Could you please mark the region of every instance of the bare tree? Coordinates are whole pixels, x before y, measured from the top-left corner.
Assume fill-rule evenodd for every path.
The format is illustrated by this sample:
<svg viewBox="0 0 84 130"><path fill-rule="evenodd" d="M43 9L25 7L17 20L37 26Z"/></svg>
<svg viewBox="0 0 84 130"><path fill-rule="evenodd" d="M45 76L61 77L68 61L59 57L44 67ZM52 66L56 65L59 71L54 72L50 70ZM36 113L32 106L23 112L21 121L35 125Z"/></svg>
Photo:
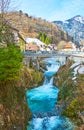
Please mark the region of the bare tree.
<svg viewBox="0 0 84 130"><path fill-rule="evenodd" d="M4 21L4 15L7 11L8 13L8 11L10 7L11 0L0 0L0 20L2 28L5 22L4 23L5 19Z"/></svg>
<svg viewBox="0 0 84 130"><path fill-rule="evenodd" d="M0 21L2 26L6 23L10 21L11 20L12 21L11 17L10 17L8 12L14 12L14 10L16 10L19 6L18 5L21 4L17 2L14 1L16 0L0 0ZM17 5L16 7L16 3L17 3ZM9 14L12 15L12 13Z"/></svg>
<svg viewBox="0 0 84 130"><path fill-rule="evenodd" d="M11 0L0 0L0 12L2 13L7 11L11 2Z"/></svg>
<svg viewBox="0 0 84 130"><path fill-rule="evenodd" d="M0 10L2 20L4 16L4 13L8 11L11 1L12 0L0 0Z"/></svg>
<svg viewBox="0 0 84 130"><path fill-rule="evenodd" d="M14 37L12 32L11 29L10 23L6 18L8 17L7 12L10 11L12 6L11 7L12 0L0 0L0 32L1 30L0 39L0 43L4 44L2 43L7 44L14 41Z"/></svg>

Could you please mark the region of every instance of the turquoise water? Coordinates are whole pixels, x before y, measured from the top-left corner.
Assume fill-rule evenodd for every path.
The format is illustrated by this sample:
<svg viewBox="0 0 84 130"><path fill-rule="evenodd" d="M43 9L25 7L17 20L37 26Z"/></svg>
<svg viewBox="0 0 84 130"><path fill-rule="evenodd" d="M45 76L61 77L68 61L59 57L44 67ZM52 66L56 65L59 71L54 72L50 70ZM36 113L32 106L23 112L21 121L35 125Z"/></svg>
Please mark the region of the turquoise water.
<svg viewBox="0 0 84 130"><path fill-rule="evenodd" d="M60 117L60 116L56 109L56 104L58 96L59 90L56 86L53 85L53 77L54 75L58 70L60 66L60 63L55 61L55 59L53 58L48 58L50 59L45 59L44 61L46 64L47 71L44 72L44 81L43 85L36 88L30 90L26 92L27 102L28 105L33 115L33 116L32 120L28 122L27 130L74 130L73 124L72 123L68 118L64 117Z"/></svg>

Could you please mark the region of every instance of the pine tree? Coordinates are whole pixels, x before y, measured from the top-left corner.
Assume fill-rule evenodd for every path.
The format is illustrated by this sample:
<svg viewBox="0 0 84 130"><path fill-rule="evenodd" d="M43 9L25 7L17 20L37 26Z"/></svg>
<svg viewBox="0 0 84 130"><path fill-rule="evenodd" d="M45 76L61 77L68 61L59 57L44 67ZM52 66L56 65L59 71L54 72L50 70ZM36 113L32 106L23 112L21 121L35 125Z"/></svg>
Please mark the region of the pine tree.
<svg viewBox="0 0 84 130"><path fill-rule="evenodd" d="M22 66L22 55L19 49L20 48L17 48L14 44L10 44L7 48L0 48L0 82L13 81L19 78L18 75Z"/></svg>

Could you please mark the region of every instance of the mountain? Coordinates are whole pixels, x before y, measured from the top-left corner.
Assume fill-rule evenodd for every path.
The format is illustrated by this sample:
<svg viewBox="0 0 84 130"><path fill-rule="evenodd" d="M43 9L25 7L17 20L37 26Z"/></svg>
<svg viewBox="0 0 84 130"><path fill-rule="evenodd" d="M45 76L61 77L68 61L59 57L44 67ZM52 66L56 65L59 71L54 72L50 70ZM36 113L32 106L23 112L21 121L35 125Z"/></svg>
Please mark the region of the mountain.
<svg viewBox="0 0 84 130"><path fill-rule="evenodd" d="M58 27L58 26L51 22L49 22L44 19L38 18L31 16L30 17L27 13L23 13L22 11L18 11L14 12L9 12L4 14L4 17L7 22L13 27L15 28L25 36L23 37L38 38L39 31L40 32L44 33L51 39L51 43L56 44L57 44L62 40L66 41L70 41L72 39L67 33L62 31L63 30Z"/></svg>
<svg viewBox="0 0 84 130"><path fill-rule="evenodd" d="M56 21L52 22L54 23L60 27L65 31L71 36L73 37L75 41L79 42L84 39L84 17L83 17L79 15L78 15L74 17L63 22L64 21Z"/></svg>

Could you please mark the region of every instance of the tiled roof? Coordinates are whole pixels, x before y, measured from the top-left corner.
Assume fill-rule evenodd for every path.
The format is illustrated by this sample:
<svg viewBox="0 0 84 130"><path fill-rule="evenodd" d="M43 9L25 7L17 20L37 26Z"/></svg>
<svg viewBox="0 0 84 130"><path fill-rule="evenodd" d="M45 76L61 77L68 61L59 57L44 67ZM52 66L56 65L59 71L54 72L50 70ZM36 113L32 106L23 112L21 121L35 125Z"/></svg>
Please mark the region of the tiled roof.
<svg viewBox="0 0 84 130"><path fill-rule="evenodd" d="M26 44L26 50L38 51L39 47L37 45L33 44Z"/></svg>

